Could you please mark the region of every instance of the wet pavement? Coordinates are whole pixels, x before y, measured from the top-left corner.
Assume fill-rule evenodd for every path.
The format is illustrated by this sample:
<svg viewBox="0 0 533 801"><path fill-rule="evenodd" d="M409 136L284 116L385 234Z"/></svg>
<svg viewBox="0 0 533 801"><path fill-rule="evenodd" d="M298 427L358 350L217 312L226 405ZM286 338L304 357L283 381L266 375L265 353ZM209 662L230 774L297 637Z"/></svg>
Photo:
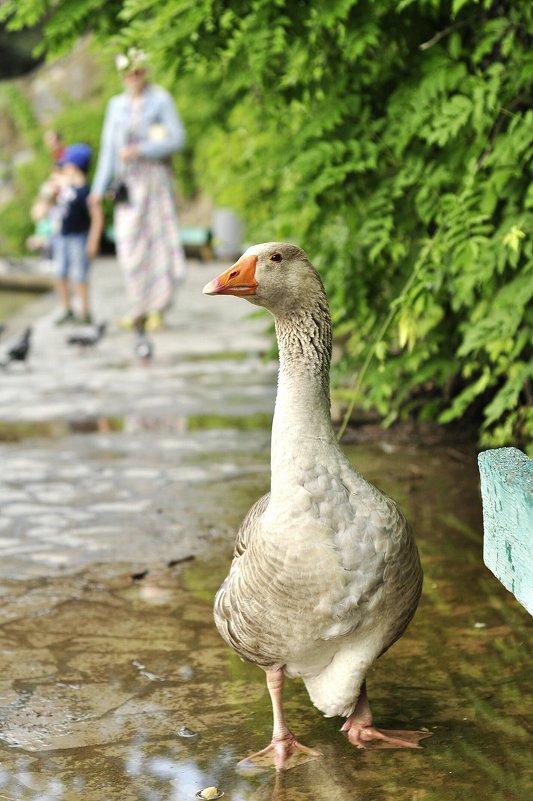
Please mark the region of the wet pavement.
<svg viewBox="0 0 533 801"><path fill-rule="evenodd" d="M213 533L202 517L204 510L222 500L205 488L212 482L232 482L268 469L269 428L275 393L275 364L266 365L261 356L269 345L266 317L249 319L251 307L232 297L229 303L210 303L200 289L220 266L191 264L187 283L168 319L168 328L154 335L156 358L147 368L133 357L133 334L116 325L126 312L121 280L113 260L99 261L93 280L95 318L108 323L108 333L94 348L82 349L65 344L68 336L77 329L54 326L58 314L52 297L43 298L10 323L8 334L22 329L33 318L33 346L28 367L15 364L0 374L0 449L2 464L0 483L0 575L38 576L101 561L164 561L202 552Z"/></svg>
<svg viewBox="0 0 533 801"><path fill-rule="evenodd" d="M370 671L369 691L377 724L391 728L428 728L432 733L421 752L355 750L338 731L341 721L322 719L299 682L286 683L287 716L300 740L325 754L277 775L269 766L248 770L236 767L238 760L269 742L272 718L262 671L240 661L220 639L210 616L213 596L228 568L235 529L252 502L269 487L269 424L275 393L275 367L260 358L268 347L267 318L249 317L252 308L237 298L204 298L200 289L222 266L191 264L188 281L169 319L169 329L156 335L156 360L148 368L134 362L131 335L115 326L125 309L120 280L112 260L100 261L93 277L99 318L109 320L109 332L89 353L65 346L66 331L52 326L55 310L49 296L27 307L11 322L15 329L34 319L35 344L29 368L14 366L0 376L0 705L0 801L187 801L205 786L219 786L229 801L460 801L483 796L494 801L524 801L531 797L531 626L529 616L481 564L481 515L474 447L452 443L425 448L384 436L375 442L347 447L352 462L370 479L399 500L415 527L426 575L423 599L409 631Z"/></svg>

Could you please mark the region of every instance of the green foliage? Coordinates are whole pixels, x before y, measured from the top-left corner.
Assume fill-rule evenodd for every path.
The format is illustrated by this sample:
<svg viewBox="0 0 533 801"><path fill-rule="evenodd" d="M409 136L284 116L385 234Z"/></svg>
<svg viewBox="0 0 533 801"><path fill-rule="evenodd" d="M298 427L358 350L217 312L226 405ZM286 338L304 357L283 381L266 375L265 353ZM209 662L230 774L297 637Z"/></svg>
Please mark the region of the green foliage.
<svg viewBox="0 0 533 801"><path fill-rule="evenodd" d="M8 202L0 207L0 254L19 255L24 251L24 243L33 231L34 226L30 217L30 210L37 193L40 184L46 177L48 169L40 159L38 166L33 162L29 164L24 164L17 168L15 175L16 183L16 198Z"/></svg>
<svg viewBox="0 0 533 801"><path fill-rule="evenodd" d="M143 45L152 55L158 77L175 91L193 146L198 181L218 202L232 205L247 223L250 240L289 238L303 245L326 278L335 324L347 344L337 375L356 375L354 401L377 408L388 422L411 413L446 423L469 415L481 420L481 441L494 444L532 441L532 254L533 190L530 179L533 148L531 4L515 0L198 0L125 0L113 3L94 0L6 0L0 12L12 25L33 24L46 14L49 47L62 47L89 27L103 38Z"/></svg>
<svg viewBox="0 0 533 801"><path fill-rule="evenodd" d="M6 82L0 84L0 108L3 114L9 114L18 136L23 141L26 146L32 147L38 144L41 138L40 128L29 101L18 85L19 84Z"/></svg>
<svg viewBox="0 0 533 801"><path fill-rule="evenodd" d="M16 195L14 199L0 207L0 253L19 254L27 237L32 233L33 227L29 212L41 182L45 179L49 168L49 157L41 152L36 158L32 158L14 168L12 177L16 186ZM15 129L17 138L30 150L41 147L42 133L28 101L24 94L16 84L7 82L0 84L0 113L9 115Z"/></svg>

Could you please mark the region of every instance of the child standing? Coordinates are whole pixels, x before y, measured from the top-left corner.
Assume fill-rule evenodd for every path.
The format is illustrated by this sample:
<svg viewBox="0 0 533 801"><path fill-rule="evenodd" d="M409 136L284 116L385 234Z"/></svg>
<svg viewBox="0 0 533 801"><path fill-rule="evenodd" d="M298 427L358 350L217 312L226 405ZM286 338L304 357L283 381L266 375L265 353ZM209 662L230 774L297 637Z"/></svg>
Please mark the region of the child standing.
<svg viewBox="0 0 533 801"><path fill-rule="evenodd" d="M57 273L57 290L63 306L63 313L57 321L59 325L70 322L91 323L92 319L90 313L88 280L90 261L97 253L102 227L102 214L100 210L91 210L86 202L91 189L86 179L92 152L90 147L83 143L77 143L66 147L59 161L62 168L61 185L57 203L60 228L54 246L54 257ZM71 276L75 281L79 304L79 316L75 317L71 307L71 298L69 280Z"/></svg>

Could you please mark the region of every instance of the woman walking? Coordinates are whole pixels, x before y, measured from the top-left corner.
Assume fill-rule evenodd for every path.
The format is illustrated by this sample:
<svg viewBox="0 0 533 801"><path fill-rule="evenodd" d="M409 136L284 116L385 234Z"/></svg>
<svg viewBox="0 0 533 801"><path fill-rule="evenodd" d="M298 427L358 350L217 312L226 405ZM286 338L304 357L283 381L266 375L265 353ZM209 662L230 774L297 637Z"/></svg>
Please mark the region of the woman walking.
<svg viewBox="0 0 533 801"><path fill-rule="evenodd" d="M170 94L164 89L148 81L146 55L141 51L131 47L126 54L117 56L116 63L124 81L125 91L111 98L106 109L98 163L92 185L90 204L101 209L104 194L111 189L115 195L114 226L117 257L124 274L132 323L139 335L144 336L145 327L156 329L162 322L163 313L171 304L175 286L185 277L185 259L180 239L170 160L171 155L182 149L185 139L184 129Z"/></svg>

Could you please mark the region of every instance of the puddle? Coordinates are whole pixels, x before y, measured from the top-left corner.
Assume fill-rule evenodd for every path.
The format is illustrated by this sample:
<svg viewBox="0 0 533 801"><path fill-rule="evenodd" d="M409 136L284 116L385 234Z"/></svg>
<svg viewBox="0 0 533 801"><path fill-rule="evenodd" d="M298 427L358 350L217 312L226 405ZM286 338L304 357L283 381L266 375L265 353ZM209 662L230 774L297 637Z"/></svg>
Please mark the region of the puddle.
<svg viewBox="0 0 533 801"><path fill-rule="evenodd" d="M422 751L357 751L339 734L340 719L323 719L297 680L286 683L286 712L296 734L305 744L319 748L324 756L277 775L270 767L248 771L236 768L237 761L268 743L271 732L271 711L262 671L239 660L217 635L212 619L212 598L228 568L232 546L231 535L212 543L193 560L169 566L162 560L139 572L138 562L94 565L74 575L24 581L0 579L2 640L0 650L0 801L187 801L203 788L217 786L229 801L460 801L483 795L493 801L524 801L531 793L530 722L527 707L533 676L526 644L530 618L484 567L481 560L481 524L474 453L441 448L423 452L412 447L351 447L346 450L362 472L400 500L416 528L426 576L424 595L415 620L404 637L378 662L369 675L369 691L377 724L390 728L427 727L433 734ZM258 477L234 484L221 480L196 491L197 527L216 527L222 516L239 518L257 495Z"/></svg>
<svg viewBox="0 0 533 801"><path fill-rule="evenodd" d="M161 433L231 429L239 431L260 430L270 430L272 422L272 414L257 412L247 415L193 414L187 416L163 415L143 416L136 413L122 417L116 416L89 416L64 420L0 422L0 443L12 443L35 438L60 439L72 434L82 434L123 432L156 431Z"/></svg>
<svg viewBox="0 0 533 801"><path fill-rule="evenodd" d="M250 360L250 353L245 351L235 351L222 351L215 353L196 354L182 357L182 361L198 363L205 362L235 361Z"/></svg>
<svg viewBox="0 0 533 801"><path fill-rule="evenodd" d="M190 415L187 419L186 425L189 431L193 431L213 429L233 429L241 431L254 430L270 430L272 425L272 414L258 412L254 414L238 416L234 415L204 414Z"/></svg>
<svg viewBox="0 0 533 801"><path fill-rule="evenodd" d="M10 422L0 422L0 442L8 443L21 441L34 438L44 438L53 439L62 438L74 433L87 433L119 431L123 429L123 419L116 417L87 417L78 419L64 420Z"/></svg>

